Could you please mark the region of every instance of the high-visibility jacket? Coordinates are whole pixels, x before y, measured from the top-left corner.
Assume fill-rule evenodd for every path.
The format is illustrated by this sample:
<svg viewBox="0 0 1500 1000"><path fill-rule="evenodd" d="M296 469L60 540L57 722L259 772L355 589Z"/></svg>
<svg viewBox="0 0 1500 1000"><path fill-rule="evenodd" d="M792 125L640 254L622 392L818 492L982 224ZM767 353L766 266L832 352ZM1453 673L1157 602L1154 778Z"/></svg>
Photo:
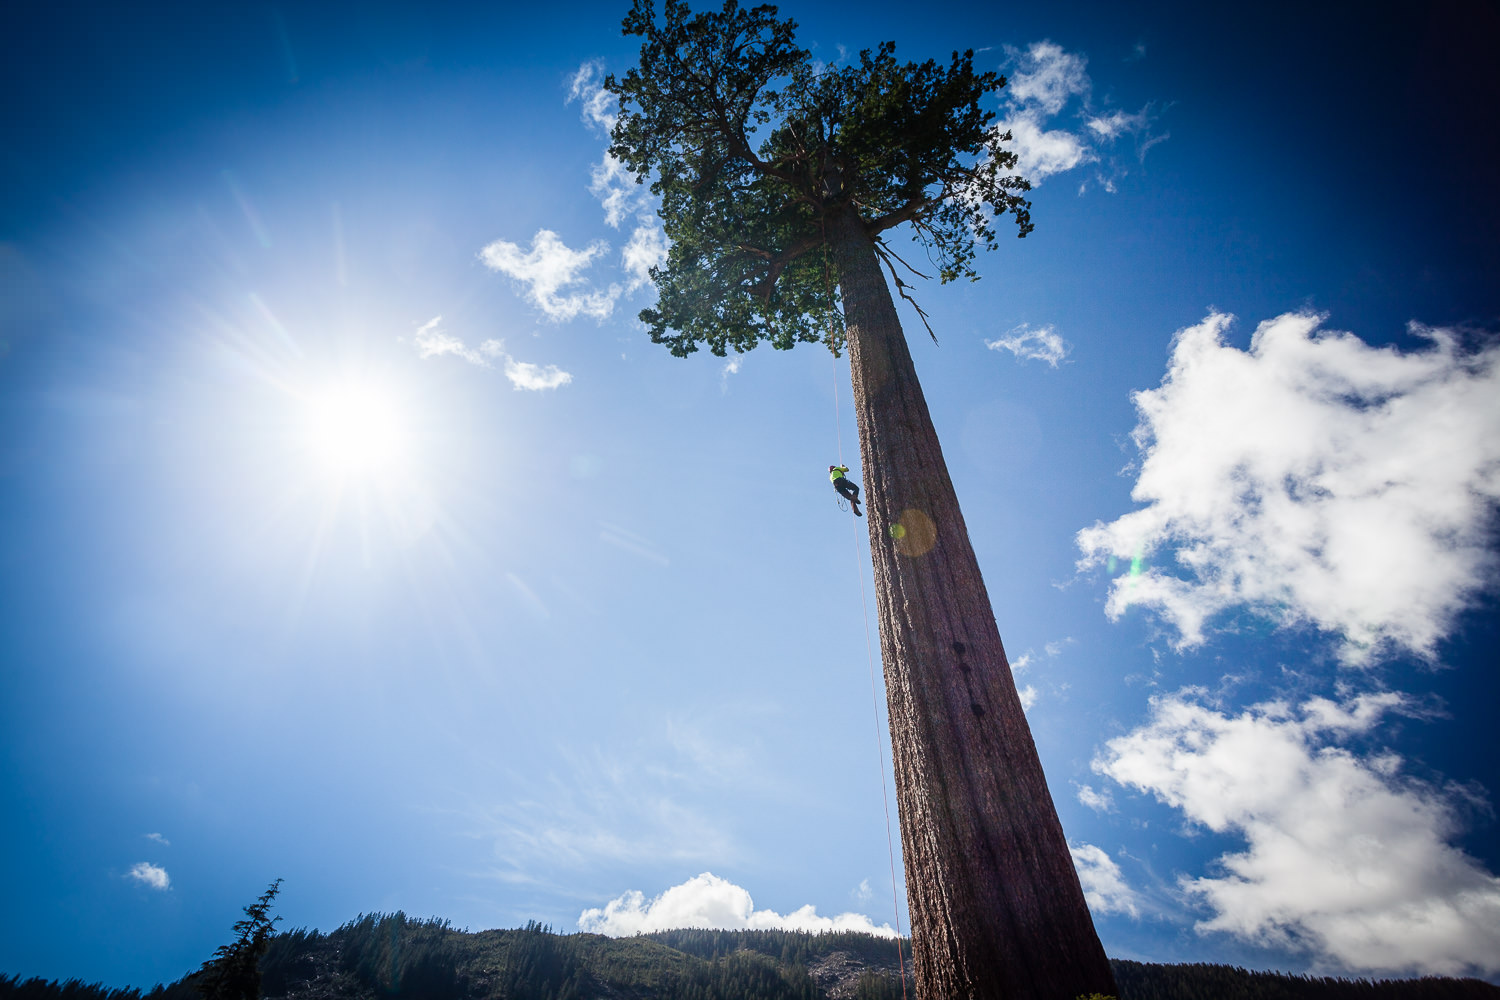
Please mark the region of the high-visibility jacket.
<svg viewBox="0 0 1500 1000"><path fill-rule="evenodd" d="M830 479L833 483L844 477L849 470L848 467L842 466L838 466L830 471Z"/></svg>

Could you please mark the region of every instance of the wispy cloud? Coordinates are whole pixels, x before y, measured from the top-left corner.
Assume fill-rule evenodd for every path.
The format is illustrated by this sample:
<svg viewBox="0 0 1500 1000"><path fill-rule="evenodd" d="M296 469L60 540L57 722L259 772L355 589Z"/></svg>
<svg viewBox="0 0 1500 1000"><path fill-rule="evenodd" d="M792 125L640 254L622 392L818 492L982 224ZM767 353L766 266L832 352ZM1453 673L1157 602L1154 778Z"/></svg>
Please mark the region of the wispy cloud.
<svg viewBox="0 0 1500 1000"><path fill-rule="evenodd" d="M878 925L861 913L845 912L832 917L819 916L814 905L805 905L785 915L768 909L756 910L749 891L707 871L648 900L641 891L630 890L599 908L584 909L577 924L580 931L618 937L676 928L748 929L759 930L781 929L816 933L837 931L864 933L893 938L896 932L885 924Z"/></svg>
<svg viewBox="0 0 1500 1000"><path fill-rule="evenodd" d="M1088 843L1068 846L1089 906L1094 912L1103 914L1118 913L1135 917L1139 915L1135 893L1127 884L1118 865L1103 849Z"/></svg>
<svg viewBox="0 0 1500 1000"><path fill-rule="evenodd" d="M1086 70L1088 58L1076 53L1070 53L1048 39L1031 44L1024 52L1007 46L1007 55L1017 68L1010 76L1005 93L1015 102L1024 107L1034 108L1049 116L1059 114L1071 98L1088 94L1092 87Z"/></svg>
<svg viewBox="0 0 1500 1000"><path fill-rule="evenodd" d="M441 330L442 316L437 316L418 328L413 337L413 342L418 351L419 357L425 360L436 357L452 356L482 367L490 367L489 362L480 350L471 349L461 340Z"/></svg>
<svg viewBox="0 0 1500 1000"><path fill-rule="evenodd" d="M570 81L566 103L579 102L582 120L595 129L606 134L613 128L618 118L618 110L616 98L603 88L604 64L596 59L582 63Z"/></svg>
<svg viewBox="0 0 1500 1000"><path fill-rule="evenodd" d="M1011 133L1007 147L1019 157L1014 172L1037 184L1049 177L1089 164L1100 164L1095 180L1110 194L1117 190L1116 179L1127 171L1108 152L1116 141L1130 136L1135 139L1137 161L1143 162L1148 149L1167 138L1167 133L1153 135L1151 130L1158 113L1150 103L1132 114L1119 109L1096 109L1092 98L1093 86L1087 71L1087 58L1079 53L1070 52L1050 40L1040 40L1023 49L1005 47L1009 78L1002 94L1008 101L995 131ZM1071 108L1064 125L1050 124ZM1088 188L1087 180L1080 187L1080 194Z"/></svg>
<svg viewBox="0 0 1500 1000"><path fill-rule="evenodd" d="M663 566L670 565L670 558L661 551L654 542L634 532L615 524L600 522L600 540Z"/></svg>
<svg viewBox="0 0 1500 1000"><path fill-rule="evenodd" d="M1097 812L1105 813L1113 811L1114 807L1113 797L1108 789L1096 790L1089 784L1078 785L1077 798L1080 803Z"/></svg>
<svg viewBox="0 0 1500 1000"><path fill-rule="evenodd" d="M156 890L164 891L170 888L170 878L167 871L162 867L146 862L141 862L132 866L126 876Z"/></svg>
<svg viewBox="0 0 1500 1000"><path fill-rule="evenodd" d="M622 253L621 264L630 278L626 288L628 294L652 285L650 270L666 261L669 242L654 215L645 220L636 228Z"/></svg>
<svg viewBox="0 0 1500 1000"><path fill-rule="evenodd" d="M1381 650L1402 649L1430 659L1459 612L1493 581L1496 565L1490 513L1500 497L1500 344L1466 352L1452 332L1412 327L1432 345L1418 353L1372 348L1351 334L1320 330L1321 316L1294 312L1259 325L1246 352L1223 342L1232 317L1212 312L1202 323L1178 332L1163 385L1133 396L1141 421L1133 436L1143 455L1132 497L1148 506L1078 533L1082 568L1102 565L1115 574L1106 610L1115 619L1133 605L1151 608L1177 629L1179 649L1201 645L1211 618L1232 607L1245 606L1283 625L1309 623L1339 637L1345 662L1366 662Z"/></svg>
<svg viewBox="0 0 1500 1000"><path fill-rule="evenodd" d="M741 369L743 361L742 356L736 355L728 360L720 368L721 392L728 392L728 381L731 376L739 373Z"/></svg>
<svg viewBox="0 0 1500 1000"><path fill-rule="evenodd" d="M482 248L479 257L487 267L516 279L526 287L526 297L550 319L556 321L572 320L581 314L601 321L610 315L622 291L619 285L613 284L605 291L589 290L581 274L593 261L608 251L608 244L603 241L594 241L581 250L570 249L552 230L540 229L533 238L530 250L522 250L518 245L499 239Z"/></svg>
<svg viewBox="0 0 1500 1000"><path fill-rule="evenodd" d="M1187 691L1153 700L1148 723L1106 745L1093 768L1118 782L1149 793L1213 832L1243 837L1246 849L1217 858L1218 876L1182 877L1181 887L1214 914L1197 925L1201 932L1224 932L1256 944L1308 951L1321 967L1369 973L1495 974L1500 968L1500 880L1449 841L1460 828L1454 794L1402 774L1403 760L1389 751L1360 757L1342 744L1372 731L1385 715L1408 708L1404 696L1386 691L1335 701L1316 697L1297 705L1270 701L1231 715L1201 703L1201 692Z"/></svg>
<svg viewBox="0 0 1500 1000"><path fill-rule="evenodd" d="M990 350L1003 350L1011 352L1019 360L1040 360L1055 368L1070 353L1071 347L1050 324L1035 328L1027 324L1021 324L997 339L984 341Z"/></svg>
<svg viewBox="0 0 1500 1000"><path fill-rule="evenodd" d="M159 833L149 833L143 836L147 839L165 846L170 846L170 841L161 834Z"/></svg>
<svg viewBox="0 0 1500 1000"><path fill-rule="evenodd" d="M629 295L651 286L649 269L665 261L668 241L651 206L648 187L642 184L606 149L592 170L589 190L600 202L604 210L606 224L617 230L628 217L634 217L636 225L621 255L620 265L629 277L623 294ZM580 102L583 121L606 138L617 121L617 100L603 88L603 66L595 60L582 64L570 82L568 102Z"/></svg>
<svg viewBox="0 0 1500 1000"><path fill-rule="evenodd" d="M419 327L412 340L422 359L447 356L456 357L478 367L493 368L496 362L515 389L536 391L558 388L571 382L572 375L554 365L540 365L516 360L504 350L504 342L497 339L484 340L477 349L441 329L442 317L438 316Z"/></svg>
<svg viewBox="0 0 1500 1000"><path fill-rule="evenodd" d="M514 776L513 791L504 800L477 805L465 810L475 836L491 841L498 863L490 876L507 881L524 881L546 873L598 871L605 868L668 863L689 871L739 862L747 850L726 818L703 808L704 801L718 790L736 789L739 794L781 802L786 788L768 779L758 762L764 757L753 721L775 712L774 706L740 703L734 706L703 706L686 716L643 719L638 740L589 749L561 749L545 772Z"/></svg>
<svg viewBox="0 0 1500 1000"><path fill-rule="evenodd" d="M607 225L617 230L631 217L636 223L619 257L618 266L626 280L610 283L602 289L590 285L584 274L611 250L609 243L597 239L581 249L570 249L552 229L539 229L529 250L507 240L496 240L480 250L480 259L489 267L522 283L526 298L552 321L568 321L583 316L602 322L611 315L620 299L653 287L649 270L665 261L669 244L651 204L648 187L642 184L606 149L591 170L589 190L600 202ZM603 65L595 60L583 63L569 81L566 104L579 103L581 120L607 140L618 118L618 100L603 88Z"/></svg>
<svg viewBox="0 0 1500 1000"><path fill-rule="evenodd" d="M572 375L554 365L542 366L527 362L519 362L504 354L503 363L503 373L516 389L534 391L554 389L572 382Z"/></svg>

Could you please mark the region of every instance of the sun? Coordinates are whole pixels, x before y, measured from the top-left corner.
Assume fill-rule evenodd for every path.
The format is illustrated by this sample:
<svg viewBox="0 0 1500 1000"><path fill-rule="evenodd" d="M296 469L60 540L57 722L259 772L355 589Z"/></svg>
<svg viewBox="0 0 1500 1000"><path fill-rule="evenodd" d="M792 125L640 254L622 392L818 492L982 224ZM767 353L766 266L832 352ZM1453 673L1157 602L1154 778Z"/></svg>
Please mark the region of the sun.
<svg viewBox="0 0 1500 1000"><path fill-rule="evenodd" d="M382 478L396 473L407 458L409 433L399 396L387 386L371 379L352 379L330 384L309 395L305 401L304 434L309 457L319 470L335 480Z"/></svg>

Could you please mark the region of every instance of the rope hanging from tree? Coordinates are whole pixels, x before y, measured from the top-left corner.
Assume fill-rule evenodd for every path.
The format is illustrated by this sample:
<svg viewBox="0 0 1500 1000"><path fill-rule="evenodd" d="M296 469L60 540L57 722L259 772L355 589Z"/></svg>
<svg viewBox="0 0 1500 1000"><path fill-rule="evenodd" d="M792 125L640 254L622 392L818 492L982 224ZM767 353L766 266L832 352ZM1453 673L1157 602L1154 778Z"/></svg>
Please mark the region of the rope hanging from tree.
<svg viewBox="0 0 1500 1000"><path fill-rule="evenodd" d="M894 864L894 850L889 811L889 801L886 781L878 696L866 593L864 588L863 551L860 545L858 523L855 519L850 519L854 542L856 576L860 589L871 691L878 767L881 784L892 888L899 975L901 979L903 1000L907 995L903 948L901 944L901 923ZM838 354L833 350L834 326L829 318L829 343L833 368L833 391L838 458L840 466L844 465L842 446L842 431L838 389L839 383ZM825 256L825 283L829 282ZM841 498L840 509L847 509ZM832 301L830 285L828 301Z"/></svg>

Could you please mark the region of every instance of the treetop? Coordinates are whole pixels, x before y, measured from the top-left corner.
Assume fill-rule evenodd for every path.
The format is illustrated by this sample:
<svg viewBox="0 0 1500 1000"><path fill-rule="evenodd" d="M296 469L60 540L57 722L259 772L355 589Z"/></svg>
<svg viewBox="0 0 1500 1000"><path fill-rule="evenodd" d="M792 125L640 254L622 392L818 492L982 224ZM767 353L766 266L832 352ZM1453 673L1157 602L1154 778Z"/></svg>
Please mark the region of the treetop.
<svg viewBox="0 0 1500 1000"><path fill-rule="evenodd" d="M892 41L842 67L817 64L794 40L797 25L768 4L746 9L729 0L716 12L692 13L684 0L667 0L659 22L650 0L634 0L622 31L643 37L639 65L604 86L620 100L621 112L611 135L610 153L661 198L660 216L671 246L665 265L651 269L660 301L640 314L654 339L682 357L705 345L716 355L748 350L763 339L779 349L822 340L838 351L844 331L832 289L839 283L829 252L825 221L834 213L855 213L895 277L894 254L880 234L908 222L943 282L976 277L975 245L995 246L994 218L1010 212L1022 237L1031 231L1027 181L1013 173L1017 158L980 101L1005 85L1003 76L974 72L972 51L954 52L949 64L897 62Z"/></svg>

